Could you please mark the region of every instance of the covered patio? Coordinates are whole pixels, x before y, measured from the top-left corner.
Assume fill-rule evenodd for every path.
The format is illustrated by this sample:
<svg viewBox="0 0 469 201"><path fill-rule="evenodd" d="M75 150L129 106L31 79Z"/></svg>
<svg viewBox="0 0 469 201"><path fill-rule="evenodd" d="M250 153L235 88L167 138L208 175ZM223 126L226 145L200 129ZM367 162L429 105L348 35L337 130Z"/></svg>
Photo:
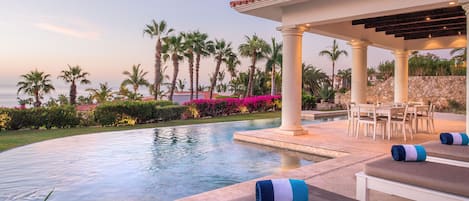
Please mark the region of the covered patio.
<svg viewBox="0 0 469 201"><path fill-rule="evenodd" d="M374 46L389 50L395 55L394 88L394 102L408 102L408 65L409 53L414 50L426 50L467 47L467 15L469 11L469 0L450 1L444 0L411 1L391 0L370 1L366 0L335 0L331 1L301 0L239 0L230 2L231 7L242 13L281 22L281 26L277 28L283 34L283 50L282 95L283 99L281 128L234 133L237 140L330 157L330 160L242 183L189 197L181 200L216 200L222 198L226 200L254 200L254 185L256 180L278 178L291 178L304 179L308 184L355 200L356 173L363 170L364 164L389 154L391 145L404 143L403 138L391 138L391 140L375 140L366 137L356 138L347 136L347 121L338 121L301 126L301 90L302 37L305 32L319 34L348 41L352 49L352 78L351 101L357 103L365 103L367 82L367 46ZM435 134L444 131L464 131L469 129L467 115L435 113ZM417 144L438 139L439 135L419 132L408 143ZM373 191L370 200L407 200L396 196ZM466 96L466 106L469 101ZM337 200L331 198L323 200Z"/></svg>
<svg viewBox="0 0 469 201"><path fill-rule="evenodd" d="M394 84L394 103L403 103L408 101L408 61L410 52L416 50L429 50L451 48L467 48L467 39L466 35L467 25L467 10L469 10L469 0L450 1L446 0L410 1L398 1L392 0L370 1L362 0L350 1L346 0L324 1L296 0L241 0L231 2L230 6L239 12L280 22L281 26L276 29L282 32L283 38L283 56L282 89L283 104L282 109L282 124L276 132L289 135L301 135L306 134L306 130L301 126L301 91L302 37L304 33L313 33L349 41L348 43L352 49L352 77L351 102L358 103L366 103L367 71L367 46L373 46L389 50L395 55ZM469 129L468 120L465 129ZM469 102L466 97L466 106Z"/></svg>

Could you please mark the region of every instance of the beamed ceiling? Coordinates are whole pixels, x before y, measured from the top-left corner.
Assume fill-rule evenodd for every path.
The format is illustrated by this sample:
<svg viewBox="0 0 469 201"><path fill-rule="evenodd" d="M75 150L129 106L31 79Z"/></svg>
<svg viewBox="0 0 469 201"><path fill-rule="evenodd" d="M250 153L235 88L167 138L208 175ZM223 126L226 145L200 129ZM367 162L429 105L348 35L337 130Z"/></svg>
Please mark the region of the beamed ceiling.
<svg viewBox="0 0 469 201"><path fill-rule="evenodd" d="M404 40L420 39L424 38L441 37L447 36L466 35L466 16L464 11L461 6L455 6L453 7L441 8L437 9L401 14L378 17L355 20L352 21L352 25L364 25L366 29L373 28L378 32L385 32L386 35L394 35L394 37L403 37Z"/></svg>

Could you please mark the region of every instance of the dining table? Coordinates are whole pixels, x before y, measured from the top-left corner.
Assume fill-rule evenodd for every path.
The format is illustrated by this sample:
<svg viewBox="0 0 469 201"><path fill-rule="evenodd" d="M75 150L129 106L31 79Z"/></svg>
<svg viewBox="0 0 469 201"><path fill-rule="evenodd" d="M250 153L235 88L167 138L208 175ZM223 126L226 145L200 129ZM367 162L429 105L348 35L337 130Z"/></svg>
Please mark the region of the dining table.
<svg viewBox="0 0 469 201"><path fill-rule="evenodd" d="M406 112L405 111L405 107L401 106L383 105L379 106L375 106L375 110L378 115L387 117L386 130L388 131L386 131L388 135L388 140L390 140L391 134L391 123L392 117L398 114ZM359 105L356 105L351 107L352 117L355 118L355 117L360 114L356 114L358 111ZM374 106L370 104L369 107L373 107ZM354 120L355 119L351 120L354 121Z"/></svg>

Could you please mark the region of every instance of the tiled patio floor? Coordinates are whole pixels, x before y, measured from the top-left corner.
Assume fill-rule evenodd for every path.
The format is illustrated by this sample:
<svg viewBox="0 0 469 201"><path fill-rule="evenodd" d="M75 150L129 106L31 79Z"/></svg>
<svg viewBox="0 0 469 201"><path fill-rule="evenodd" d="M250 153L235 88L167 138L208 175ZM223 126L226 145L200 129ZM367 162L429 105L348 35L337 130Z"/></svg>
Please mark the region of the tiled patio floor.
<svg viewBox="0 0 469 201"><path fill-rule="evenodd" d="M391 145L405 143L410 144L417 144L432 140L438 140L439 135L420 132L415 135L413 141L408 138L407 142L404 142L402 135L392 137L391 141L381 139L378 135L376 140L360 135L358 139L354 137L347 136L347 121L337 121L305 126L309 134L301 136L288 136L276 133L276 129L268 129L235 133L235 139L255 143L332 157L335 158L307 166L265 177L188 197L181 200L255 200L255 194L254 189L255 181L262 179L281 178L289 178L304 179L310 185L351 198L355 198L355 173L359 172L363 169L363 165L368 162L381 156L389 155ZM461 115L443 114L437 114L435 124L437 133L444 131L465 131L465 116ZM384 194L377 192L371 192L371 200L389 201L394 200L405 200L401 198Z"/></svg>

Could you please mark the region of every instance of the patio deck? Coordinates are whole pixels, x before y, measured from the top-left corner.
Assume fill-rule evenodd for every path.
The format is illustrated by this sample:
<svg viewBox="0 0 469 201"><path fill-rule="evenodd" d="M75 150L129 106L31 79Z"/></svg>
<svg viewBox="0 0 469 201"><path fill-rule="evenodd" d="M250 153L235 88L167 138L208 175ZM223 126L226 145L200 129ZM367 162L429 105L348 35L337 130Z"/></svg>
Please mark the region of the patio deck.
<svg viewBox="0 0 469 201"><path fill-rule="evenodd" d="M381 139L381 136L377 137L376 141L362 135L358 138L347 136L347 121L344 120L304 126L308 131L308 135L298 136L289 136L276 133L276 129L269 129L241 132L235 133L234 138L237 140L260 144L325 156L333 157L333 159L268 176L188 197L181 199L186 201L201 200L255 200L255 193L254 191L255 181L263 179L282 178L289 178L304 179L307 184L343 196L354 199L355 197L355 173L360 172L363 168L364 164L377 158L385 155L390 154L390 148L392 144L399 144L408 143L417 144L432 140L438 140L439 135L420 132L414 135L414 139L404 142L402 136L394 136L390 141ZM459 115L437 113L435 117L435 125L437 133L444 131L465 131L465 115ZM389 201L396 200L406 200L401 198L373 191L371 193L371 200Z"/></svg>

